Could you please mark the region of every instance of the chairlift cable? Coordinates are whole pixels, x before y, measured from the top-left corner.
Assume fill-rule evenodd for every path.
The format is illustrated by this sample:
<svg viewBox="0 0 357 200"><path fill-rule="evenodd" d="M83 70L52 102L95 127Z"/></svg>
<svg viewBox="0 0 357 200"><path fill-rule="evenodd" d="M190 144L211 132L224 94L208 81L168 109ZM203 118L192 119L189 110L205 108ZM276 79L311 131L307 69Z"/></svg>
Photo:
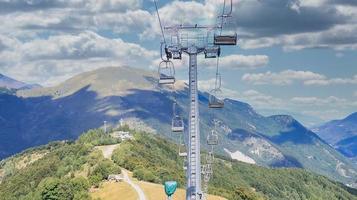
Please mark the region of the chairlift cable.
<svg viewBox="0 0 357 200"><path fill-rule="evenodd" d="M219 57L217 57L216 68L216 73L215 84L215 88L213 89L218 89L219 88L218 85L219 71Z"/></svg>
<svg viewBox="0 0 357 200"><path fill-rule="evenodd" d="M166 41L164 33L162 24L161 19L159 14L158 5L157 7L157 2L158 1L154 0L153 1L155 5L157 15L160 26L161 31L163 39L164 44L166 45Z"/></svg>
<svg viewBox="0 0 357 200"><path fill-rule="evenodd" d="M224 19L225 10L226 4L226 0L224 0L222 11L221 19L220 28L220 36L222 33Z"/></svg>
<svg viewBox="0 0 357 200"><path fill-rule="evenodd" d="M222 35L223 27L224 16L225 14L226 0L224 0L222 11L221 22L220 27L220 31L219 35ZM217 57L216 68L216 76L215 85L215 89L217 89L218 80L219 70L219 56ZM231 8L232 10L232 5ZM231 2L232 4L232 1Z"/></svg>

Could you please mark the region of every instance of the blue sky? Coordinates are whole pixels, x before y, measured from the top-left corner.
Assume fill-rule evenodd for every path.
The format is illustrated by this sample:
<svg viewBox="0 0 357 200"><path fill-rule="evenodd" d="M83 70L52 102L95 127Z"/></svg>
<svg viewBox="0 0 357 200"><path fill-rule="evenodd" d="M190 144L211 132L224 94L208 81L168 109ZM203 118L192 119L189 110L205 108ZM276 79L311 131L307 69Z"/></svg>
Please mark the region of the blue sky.
<svg viewBox="0 0 357 200"><path fill-rule="evenodd" d="M309 126L324 121L343 117L357 110L357 0L234 0L233 18L226 24L231 30L235 30L239 36L239 46L224 48L221 60L221 70L225 95L229 97L249 103L257 110L265 115L281 113L291 114ZM50 86L55 85L79 73L101 67L126 65L155 71L159 60L159 51L160 33L153 2L149 0L49 0L0 0L0 20L2 24L0 30L0 72L22 81ZM164 25L187 23L214 23L224 1L216 0L186 1L158 0L159 9ZM214 60L205 60L201 57L199 61L200 85L201 89L209 91L212 87L214 72ZM176 62L178 79L187 80L187 57L180 62Z"/></svg>

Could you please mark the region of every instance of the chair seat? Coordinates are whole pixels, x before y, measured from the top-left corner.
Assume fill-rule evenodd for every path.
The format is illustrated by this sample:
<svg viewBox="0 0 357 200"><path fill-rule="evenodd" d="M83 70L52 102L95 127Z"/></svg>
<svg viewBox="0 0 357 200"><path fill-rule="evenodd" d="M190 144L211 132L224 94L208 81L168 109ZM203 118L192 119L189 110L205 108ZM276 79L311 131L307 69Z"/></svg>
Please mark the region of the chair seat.
<svg viewBox="0 0 357 200"><path fill-rule="evenodd" d="M236 45L237 43L237 34L233 34L235 35L215 35L214 38L214 44L217 45Z"/></svg>
<svg viewBox="0 0 357 200"><path fill-rule="evenodd" d="M171 76L162 76L161 78L160 76L159 83L160 84L174 84L175 82L175 77Z"/></svg>

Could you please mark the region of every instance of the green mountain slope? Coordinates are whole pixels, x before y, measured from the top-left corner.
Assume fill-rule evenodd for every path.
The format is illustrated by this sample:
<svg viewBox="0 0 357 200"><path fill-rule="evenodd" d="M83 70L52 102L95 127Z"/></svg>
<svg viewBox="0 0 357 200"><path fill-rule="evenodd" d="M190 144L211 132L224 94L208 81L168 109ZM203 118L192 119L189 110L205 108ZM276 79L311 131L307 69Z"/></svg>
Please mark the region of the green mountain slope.
<svg viewBox="0 0 357 200"><path fill-rule="evenodd" d="M92 185L98 185L109 174L119 172L119 166L124 167L134 172L134 176L139 179L157 183L162 183L168 180L176 180L180 183L180 187L184 187L184 172L182 166L183 160L177 156L177 145L155 135L138 132L134 134L135 140L122 142L112 156L113 161L104 158L94 145L118 143L99 130L92 130L83 135L76 142L57 142L29 150L1 162L0 173L2 177L0 187L0 200L10 200L71 199L91 199L87 192ZM209 188L209 192L234 200L243 199L259 200L266 199L311 199L352 200L357 199L357 191L322 176L316 175L301 169L278 169L266 168L230 160L220 156L214 163L214 176Z"/></svg>
<svg viewBox="0 0 357 200"><path fill-rule="evenodd" d="M346 187L340 183L331 181L325 177L313 174L301 169L280 169L266 168L231 160L223 157L218 157L214 165L214 175L209 188L210 193L222 196L231 199L263 199L287 199L291 200L296 199L357 199L357 191ZM164 139L149 135L138 134L135 141L127 141L123 143L121 147L114 152L113 156L113 160L120 165L133 170L135 175L144 180L149 181L161 182L169 179L164 179L166 178L178 180L182 187L182 175L178 174L172 178L170 177L178 172L183 172L181 168L183 161L177 157L177 146L170 143ZM163 174L170 174L164 177Z"/></svg>
<svg viewBox="0 0 357 200"><path fill-rule="evenodd" d="M165 88L158 87L155 73L128 67L111 67L88 72L76 76L55 87L19 91L16 95L0 94L0 159L8 156L30 147L48 143L50 141L58 140L75 139L84 131L101 126L105 120L109 124L116 124L121 118L130 123L136 120L143 124L146 128L173 140L178 141L179 137L171 134L170 126L172 114L173 94ZM215 150L221 155L243 154L253 160L257 165L273 167L296 167L303 168L348 184L355 182L357 178L357 167L309 130L291 117L282 115L267 117L260 115L248 104L235 100L225 99L225 109L214 112L207 107L208 101L208 94L200 91L199 95L201 140L203 147L207 147L206 142L206 137L213 125L213 120L219 120L219 136L220 144ZM178 110L182 113L188 113L188 88L184 83L178 82L175 86L177 92ZM185 123L187 128L187 116L184 115ZM132 126L137 128L137 123Z"/></svg>

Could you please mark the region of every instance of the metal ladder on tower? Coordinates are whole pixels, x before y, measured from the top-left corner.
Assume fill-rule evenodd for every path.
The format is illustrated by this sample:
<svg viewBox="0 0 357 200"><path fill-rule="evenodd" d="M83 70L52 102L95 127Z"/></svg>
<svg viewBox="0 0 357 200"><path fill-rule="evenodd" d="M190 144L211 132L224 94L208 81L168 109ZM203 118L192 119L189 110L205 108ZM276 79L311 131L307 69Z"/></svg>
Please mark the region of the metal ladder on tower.
<svg viewBox="0 0 357 200"><path fill-rule="evenodd" d="M198 121L198 112L197 108L198 104L197 81L197 55L190 55L190 67L189 71L190 91L190 96L191 100L190 105L190 127L189 125L190 131L189 137L190 141L189 146L190 150L189 159L190 170L189 171L190 181L190 185L192 193L190 195L190 200L196 200L201 198L197 198L198 193L196 193L200 191L200 185L196 185L200 183L201 174L198 170L200 167L200 154L200 150L197 146L197 140L199 140L198 131L199 122Z"/></svg>

